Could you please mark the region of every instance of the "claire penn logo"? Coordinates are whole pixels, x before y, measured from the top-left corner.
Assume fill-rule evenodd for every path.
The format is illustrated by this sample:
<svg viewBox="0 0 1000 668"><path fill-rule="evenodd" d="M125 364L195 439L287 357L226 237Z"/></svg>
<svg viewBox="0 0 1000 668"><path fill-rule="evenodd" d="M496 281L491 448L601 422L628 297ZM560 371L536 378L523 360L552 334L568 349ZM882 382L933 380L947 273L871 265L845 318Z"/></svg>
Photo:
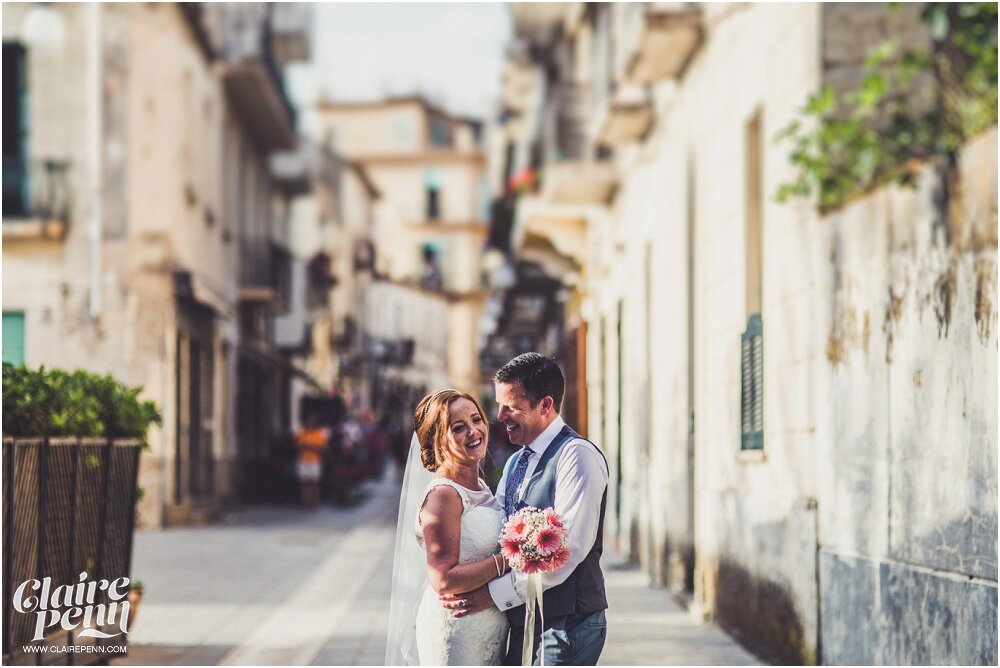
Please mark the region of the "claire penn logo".
<svg viewBox="0 0 1000 668"><path fill-rule="evenodd" d="M35 631L32 641L40 640L47 630L59 628L70 631L80 628L79 636L99 638L111 638L127 633L130 605L127 599L130 581L126 576L110 580L88 581L88 572L80 572L77 584L52 587L51 577L27 580L18 586L14 593L13 601L14 609L21 613L36 615ZM97 592L107 591L109 603L95 603ZM103 627L117 625L121 632L111 634L101 631L96 627Z"/></svg>

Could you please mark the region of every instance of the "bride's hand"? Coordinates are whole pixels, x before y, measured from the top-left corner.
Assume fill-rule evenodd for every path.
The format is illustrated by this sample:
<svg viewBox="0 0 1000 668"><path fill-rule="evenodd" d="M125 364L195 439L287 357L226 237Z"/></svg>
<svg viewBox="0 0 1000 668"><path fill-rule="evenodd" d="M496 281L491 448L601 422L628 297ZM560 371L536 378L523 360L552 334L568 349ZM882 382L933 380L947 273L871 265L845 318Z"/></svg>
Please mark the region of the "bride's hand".
<svg viewBox="0 0 1000 668"><path fill-rule="evenodd" d="M473 613L495 607L487 585L482 586L469 592L453 595L445 595L439 596L442 606L450 611L453 617L458 618Z"/></svg>

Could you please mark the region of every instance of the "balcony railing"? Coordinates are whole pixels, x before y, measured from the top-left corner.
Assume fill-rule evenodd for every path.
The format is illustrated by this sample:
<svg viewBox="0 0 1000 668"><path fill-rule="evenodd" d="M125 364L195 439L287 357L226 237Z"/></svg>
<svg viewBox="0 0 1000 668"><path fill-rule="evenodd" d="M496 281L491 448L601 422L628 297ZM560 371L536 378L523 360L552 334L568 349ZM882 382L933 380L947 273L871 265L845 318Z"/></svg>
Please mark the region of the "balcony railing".
<svg viewBox="0 0 1000 668"><path fill-rule="evenodd" d="M647 87L635 84L623 84L616 89L609 100L607 107L599 117L597 134L598 142L608 146L615 146L638 140L648 132L653 121L651 97Z"/></svg>
<svg viewBox="0 0 1000 668"><path fill-rule="evenodd" d="M282 310L290 303L292 278L292 261L290 253L270 240L248 240L243 241L241 248L241 281L240 298L244 301L268 302L278 310Z"/></svg>
<svg viewBox="0 0 1000 668"><path fill-rule="evenodd" d="M312 52L312 26L315 20L315 9L310 3L294 2L284 2L271 5L272 48L280 61L284 63L308 60Z"/></svg>
<svg viewBox="0 0 1000 668"><path fill-rule="evenodd" d="M68 178L68 165L66 161L49 160L27 161L17 157L3 156L3 191L2 202L4 222L23 221L29 220L40 223L44 226L53 225L65 227L68 222L71 208L71 191Z"/></svg>
<svg viewBox="0 0 1000 668"><path fill-rule="evenodd" d="M239 114L262 143L271 150L288 149L294 145L295 112L286 90L281 67L272 48L273 38L269 5L246 3L207 3L206 18L217 52L224 61L223 72L227 90Z"/></svg>
<svg viewBox="0 0 1000 668"><path fill-rule="evenodd" d="M556 160L581 160L586 158L588 139L588 128L591 94L589 85L561 83L553 91L553 102L556 106Z"/></svg>

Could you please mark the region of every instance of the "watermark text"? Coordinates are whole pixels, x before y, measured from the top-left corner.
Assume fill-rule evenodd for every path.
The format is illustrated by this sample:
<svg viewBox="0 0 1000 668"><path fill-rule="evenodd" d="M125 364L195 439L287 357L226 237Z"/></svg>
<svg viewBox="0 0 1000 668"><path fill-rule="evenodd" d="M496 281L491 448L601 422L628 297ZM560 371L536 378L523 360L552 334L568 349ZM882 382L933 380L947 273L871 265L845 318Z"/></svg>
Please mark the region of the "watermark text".
<svg viewBox="0 0 1000 668"><path fill-rule="evenodd" d="M15 610L21 613L37 615L32 641L40 640L48 630L61 629L67 631L79 630L78 635L82 637L111 638L127 633L130 605L127 599L130 580L126 577L88 581L88 572L79 573L79 580L76 584L53 587L51 577L46 577L41 580L33 579L21 583L14 592L13 603ZM106 633L98 628L116 625L121 630L116 633ZM98 592L107 592L108 602L96 603Z"/></svg>

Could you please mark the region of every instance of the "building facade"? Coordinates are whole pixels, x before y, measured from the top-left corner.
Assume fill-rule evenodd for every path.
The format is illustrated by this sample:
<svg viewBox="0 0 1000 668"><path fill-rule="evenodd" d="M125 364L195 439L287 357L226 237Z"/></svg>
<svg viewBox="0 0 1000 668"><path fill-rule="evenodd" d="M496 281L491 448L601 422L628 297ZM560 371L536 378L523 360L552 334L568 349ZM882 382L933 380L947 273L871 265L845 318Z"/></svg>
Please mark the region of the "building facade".
<svg viewBox="0 0 1000 668"><path fill-rule="evenodd" d="M301 425L299 406L302 396L341 394L349 408L356 413L370 408L370 380L361 365L366 334L362 320L365 300L374 270L374 245L372 239L380 195L362 166L337 156L326 148L303 142L297 153L272 158L272 170L291 189L290 210L293 267L292 290L294 295L290 312L276 320L276 341L296 362L303 374L292 382L291 412L293 426Z"/></svg>
<svg viewBox="0 0 1000 668"><path fill-rule="evenodd" d="M261 277L254 256L266 236L279 233L267 163L268 152L294 144L294 120L280 84L280 68L263 37L275 37L267 11L234 23L231 17L247 8L164 4L125 4L4 7L5 84L19 102L5 119L4 137L18 137L4 147L4 361L109 372L128 384L140 386L163 409L164 425L150 434L150 449L141 459L140 521L152 525L196 519L211 514L233 491L239 450L253 435L240 432L236 406L243 374L240 360L247 343L248 308L276 283L271 275ZM295 31L281 35L286 43L295 43ZM20 347L8 346L8 336L21 339ZM303 40L307 23L296 28ZM255 96L271 103L253 105Z"/></svg>
<svg viewBox="0 0 1000 668"><path fill-rule="evenodd" d="M506 84L521 107L505 109L501 130L509 136L508 154L542 175L515 197L508 238L514 259L545 253L550 266L573 262L561 319L567 328L583 322L588 436L604 448L612 468L605 530L609 542L643 566L652 578L767 658L795 663L996 663L996 321L995 296L996 239L996 129L966 146L960 160L961 214L934 202L943 180L935 165L923 166L915 191L886 187L826 216L806 200L779 205L773 193L793 176L789 145L772 141L822 85L844 90L859 81L865 53L890 36L909 46L927 44L919 7L735 4L543 5L513 7L517 35ZM557 347L564 363L574 355Z"/></svg>
<svg viewBox="0 0 1000 668"><path fill-rule="evenodd" d="M365 295L362 320L367 339L363 364L368 364L373 384L370 404L384 414L405 415L428 388L451 386L478 393L480 383L476 328L485 298L482 257L488 231L485 190L485 158L480 146L478 123L450 115L418 96L367 103L321 102L317 108L316 140L363 168L382 197L372 235L374 278Z"/></svg>

